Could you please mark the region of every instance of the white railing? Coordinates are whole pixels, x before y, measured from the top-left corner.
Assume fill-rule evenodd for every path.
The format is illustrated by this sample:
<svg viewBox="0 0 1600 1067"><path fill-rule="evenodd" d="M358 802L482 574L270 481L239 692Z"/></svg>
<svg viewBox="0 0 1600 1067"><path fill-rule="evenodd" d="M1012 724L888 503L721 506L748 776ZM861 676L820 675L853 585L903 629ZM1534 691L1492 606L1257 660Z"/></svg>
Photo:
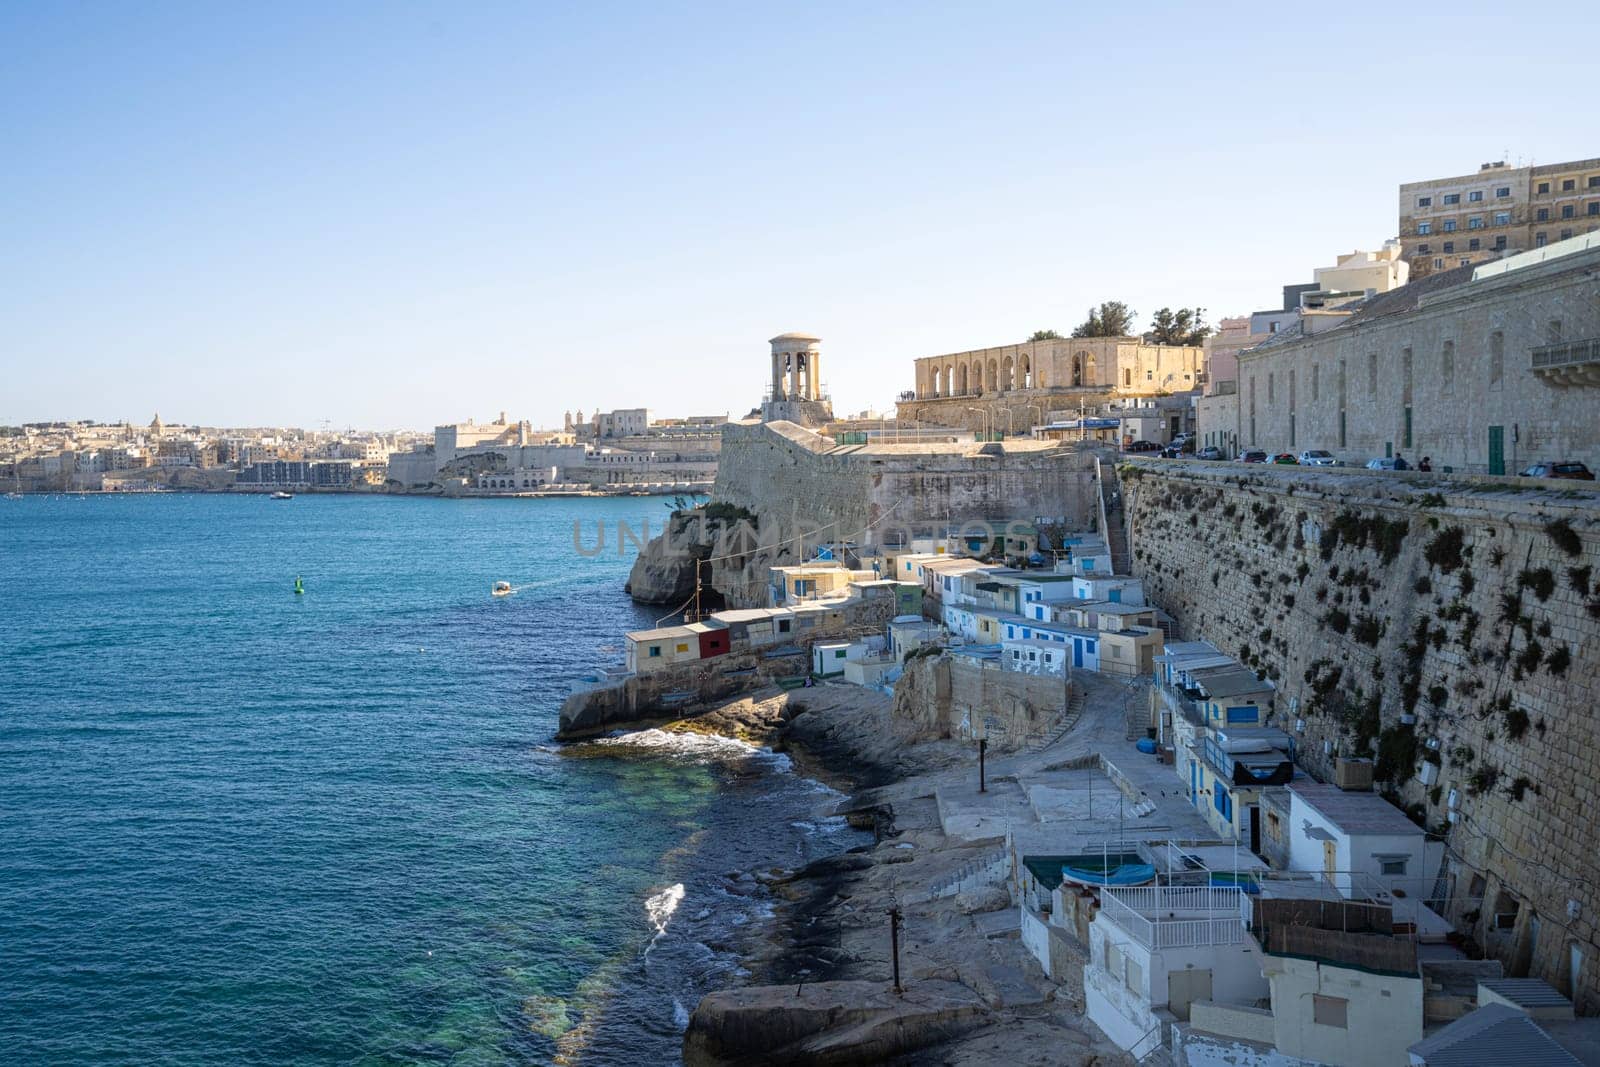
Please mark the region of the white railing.
<svg viewBox="0 0 1600 1067"><path fill-rule="evenodd" d="M1237 911L1240 889L1234 886L1141 886L1137 887L1112 887L1105 890L1102 896L1111 896L1142 913L1212 912L1231 913Z"/></svg>
<svg viewBox="0 0 1600 1067"><path fill-rule="evenodd" d="M1237 887L1187 887L1150 886L1102 890L1100 912L1146 949L1155 949L1234 944L1241 941L1249 914L1247 903L1240 903L1247 896ZM1195 912L1211 913L1196 917Z"/></svg>

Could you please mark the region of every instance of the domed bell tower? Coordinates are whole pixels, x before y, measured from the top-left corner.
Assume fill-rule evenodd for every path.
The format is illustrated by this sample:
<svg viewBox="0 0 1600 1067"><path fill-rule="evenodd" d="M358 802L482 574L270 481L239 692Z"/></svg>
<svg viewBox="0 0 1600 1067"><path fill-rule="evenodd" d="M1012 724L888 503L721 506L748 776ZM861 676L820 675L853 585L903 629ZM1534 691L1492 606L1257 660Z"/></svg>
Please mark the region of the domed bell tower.
<svg viewBox="0 0 1600 1067"><path fill-rule="evenodd" d="M770 395L762 410L763 421L791 421L804 426L820 425L832 420L831 402L822 392L820 368L820 337L791 331L771 339L771 380Z"/></svg>

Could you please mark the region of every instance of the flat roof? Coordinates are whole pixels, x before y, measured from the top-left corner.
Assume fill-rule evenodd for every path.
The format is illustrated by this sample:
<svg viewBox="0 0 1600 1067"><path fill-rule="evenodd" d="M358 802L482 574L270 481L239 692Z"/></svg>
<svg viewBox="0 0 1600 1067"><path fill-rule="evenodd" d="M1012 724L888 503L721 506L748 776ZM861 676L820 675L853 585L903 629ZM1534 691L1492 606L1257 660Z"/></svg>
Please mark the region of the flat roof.
<svg viewBox="0 0 1600 1067"><path fill-rule="evenodd" d="M1291 793L1308 804L1337 828L1348 834L1423 835L1423 830L1412 822L1401 810L1374 793L1345 791L1329 785L1312 781L1297 781L1288 785Z"/></svg>
<svg viewBox="0 0 1600 1067"><path fill-rule="evenodd" d="M1244 668L1235 669L1220 668L1214 673L1204 673L1194 678L1196 683L1204 687L1210 698L1232 696L1250 693L1275 690L1273 683L1258 678L1254 672Z"/></svg>
<svg viewBox="0 0 1600 1067"><path fill-rule="evenodd" d="M793 615L792 609L785 607L774 608L730 609L713 613L712 618L725 623L761 621L773 618Z"/></svg>
<svg viewBox="0 0 1600 1067"><path fill-rule="evenodd" d="M664 640L676 637L687 637L696 636L698 632L685 625L675 626L629 632L624 635L627 639L635 641Z"/></svg>

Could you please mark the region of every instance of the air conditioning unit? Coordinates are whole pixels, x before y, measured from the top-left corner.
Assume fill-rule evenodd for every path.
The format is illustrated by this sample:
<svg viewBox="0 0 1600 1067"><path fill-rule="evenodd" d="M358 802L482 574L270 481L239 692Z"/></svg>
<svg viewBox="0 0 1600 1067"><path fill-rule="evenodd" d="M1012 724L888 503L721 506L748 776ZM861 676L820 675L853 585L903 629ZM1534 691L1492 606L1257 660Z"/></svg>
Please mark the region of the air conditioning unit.
<svg viewBox="0 0 1600 1067"><path fill-rule="evenodd" d="M1340 790L1353 791L1371 790L1373 783L1373 763L1369 759L1341 758L1335 761L1335 783Z"/></svg>

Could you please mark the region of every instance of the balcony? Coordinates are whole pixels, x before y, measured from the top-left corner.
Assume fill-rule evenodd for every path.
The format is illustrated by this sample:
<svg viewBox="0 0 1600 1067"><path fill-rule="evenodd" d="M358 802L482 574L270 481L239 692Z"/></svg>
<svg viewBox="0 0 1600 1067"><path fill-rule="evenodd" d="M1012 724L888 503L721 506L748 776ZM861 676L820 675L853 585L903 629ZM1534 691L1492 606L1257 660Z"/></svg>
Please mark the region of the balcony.
<svg viewBox="0 0 1600 1067"><path fill-rule="evenodd" d="M1600 337L1583 340L1534 347L1531 351L1531 370L1550 384L1560 386L1600 386Z"/></svg>
<svg viewBox="0 0 1600 1067"><path fill-rule="evenodd" d="M1166 709L1175 716L1181 716L1196 727L1202 727L1206 725L1203 717L1195 700L1179 691L1162 684L1158 689Z"/></svg>
<svg viewBox="0 0 1600 1067"><path fill-rule="evenodd" d="M1239 944L1245 937L1246 895L1240 887L1145 886L1103 889L1100 899L1100 913L1145 948L1150 950Z"/></svg>

